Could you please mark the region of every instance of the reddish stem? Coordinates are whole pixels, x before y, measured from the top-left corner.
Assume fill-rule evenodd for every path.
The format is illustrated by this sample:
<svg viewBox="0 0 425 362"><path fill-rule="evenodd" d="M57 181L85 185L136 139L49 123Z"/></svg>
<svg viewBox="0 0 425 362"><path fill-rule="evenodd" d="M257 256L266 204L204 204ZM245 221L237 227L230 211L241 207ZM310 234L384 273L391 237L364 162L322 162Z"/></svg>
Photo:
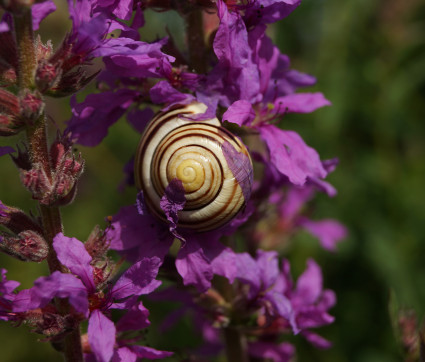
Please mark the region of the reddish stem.
<svg viewBox="0 0 425 362"><path fill-rule="evenodd" d="M35 82L35 70L37 65L34 39L32 25L32 19L31 10L29 9L14 17L14 27L19 58L18 83L20 91L27 89L33 90ZM46 129L45 116L43 113L36 121L27 127L27 135L29 146L29 151L32 164L37 163L41 164L49 178L52 179ZM58 259L53 247L53 239L56 234L62 231L62 223L59 208L40 205L44 234L44 236L49 245L49 253L47 259L50 272L59 271L63 271L63 268ZM66 361L71 362L78 362L83 361L80 332L79 326L64 339L64 356ZM56 304L60 313L64 315L70 312L70 305L68 300L62 299L57 299Z"/></svg>

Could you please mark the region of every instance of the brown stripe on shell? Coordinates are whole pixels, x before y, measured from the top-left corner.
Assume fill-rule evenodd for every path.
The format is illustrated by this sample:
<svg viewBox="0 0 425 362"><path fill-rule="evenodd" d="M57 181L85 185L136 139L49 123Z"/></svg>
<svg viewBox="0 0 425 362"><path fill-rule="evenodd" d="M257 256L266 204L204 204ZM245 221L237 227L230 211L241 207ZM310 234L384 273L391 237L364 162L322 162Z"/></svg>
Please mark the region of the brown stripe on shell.
<svg viewBox="0 0 425 362"><path fill-rule="evenodd" d="M180 212L181 217L179 223L180 227L194 229L198 231L204 231L220 227L233 218L244 206L245 202L241 188L235 179L225 181L225 172L231 177L232 171L227 163L224 169L216 152L226 141L230 143L238 153L242 152L249 157L249 153L241 141L227 129L218 126L219 122L216 118L204 121L194 121L186 120L182 125L182 118L173 128L173 121L181 116L199 113L203 108L196 104L185 106L178 106L166 112L160 113L155 117L147 127L137 150L135 172L136 184L144 190L147 206L155 216L166 222L166 218L157 201L163 196L166 185L162 184L164 177L169 181L169 166L172 159L177 165L181 160L185 160L183 151L185 147L191 147L190 152L200 157L194 157L203 167L204 177L196 190L188 192L187 196L200 192L187 202L184 210ZM193 137L200 137L207 143L211 142L216 146L210 147L192 142L184 146L185 139ZM205 190L207 177L211 180L211 185L219 185L217 191ZM165 155L167 148L175 142L181 142L178 148L172 150L165 160ZM213 155L215 163L206 162L201 158ZM214 183L218 166L221 174L220 182ZM149 146L150 142L156 137L158 142L156 146ZM151 165L147 164L146 149L149 153ZM149 194L143 184L146 180L149 186ZM223 185L227 185L232 190L223 191ZM165 165L164 171L159 171L159 165ZM215 210L213 206L216 200L219 208ZM207 215L203 215L202 209L206 207ZM197 148L203 149L205 153L197 151ZM190 219L194 214L192 224ZM206 205L203 200L208 200ZM169 130L168 134L162 134ZM196 219L200 217L205 219Z"/></svg>

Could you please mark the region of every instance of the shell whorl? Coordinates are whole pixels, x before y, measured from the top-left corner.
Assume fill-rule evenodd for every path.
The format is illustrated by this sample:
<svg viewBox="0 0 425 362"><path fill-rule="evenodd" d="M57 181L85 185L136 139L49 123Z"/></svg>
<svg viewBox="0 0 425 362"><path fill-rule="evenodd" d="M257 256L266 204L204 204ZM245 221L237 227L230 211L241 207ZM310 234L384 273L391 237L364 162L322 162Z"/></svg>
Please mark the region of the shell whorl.
<svg viewBox="0 0 425 362"><path fill-rule="evenodd" d="M206 112L206 105L199 103L194 103L158 114L147 127L139 144L135 159L135 174L136 186L144 192L145 201L149 209L159 218L166 220L165 216L160 206L160 201L169 182L176 178L180 179L184 187L186 202L184 209L179 212L179 227L194 229L201 231L215 229L227 223L241 210L250 194L252 181L252 164L248 151L241 141L222 126L217 118L200 121L195 121L185 117ZM229 159L237 153L244 162L235 166L234 161Z"/></svg>

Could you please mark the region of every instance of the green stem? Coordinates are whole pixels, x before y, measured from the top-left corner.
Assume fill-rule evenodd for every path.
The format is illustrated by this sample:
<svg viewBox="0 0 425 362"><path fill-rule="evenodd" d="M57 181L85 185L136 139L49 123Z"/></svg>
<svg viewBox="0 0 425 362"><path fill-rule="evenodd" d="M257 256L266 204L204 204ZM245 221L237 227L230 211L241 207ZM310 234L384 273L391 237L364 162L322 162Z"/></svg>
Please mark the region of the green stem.
<svg viewBox="0 0 425 362"><path fill-rule="evenodd" d="M21 90L28 88L34 88L34 76L36 65L36 60L35 45L32 26L32 19L31 10L27 9L20 14L13 16L17 47L19 54L18 60L19 64L18 83Z"/></svg>
<svg viewBox="0 0 425 362"><path fill-rule="evenodd" d="M31 11L28 10L19 15L14 15L14 24L19 61L18 78L18 84L21 91L34 88L34 80L36 65L36 57L34 37L33 32ZM52 174L48 147L46 123L44 113L35 122L27 127L27 136L29 147L29 153L32 164L36 163L41 164L47 176L52 180ZM59 261L53 247L53 239L55 235L63 230L59 207L49 207L40 205L44 236L49 245L49 253L47 259L50 272L59 271L63 271L63 267ZM80 331L79 326L64 338L64 357L67 362L79 362L83 360ZM56 299L56 305L60 313L63 315L70 313L70 305L68 300L64 299Z"/></svg>
<svg viewBox="0 0 425 362"><path fill-rule="evenodd" d="M233 326L228 327L223 329L227 359L228 362L248 362L247 347L246 336L237 328ZM226 301L227 303L232 304L234 300L235 296L234 285L229 283L228 279L219 276L215 276L213 283L214 289L216 289ZM235 321L235 316L231 314L231 320ZM225 244L229 244L229 240L225 240Z"/></svg>
<svg viewBox="0 0 425 362"><path fill-rule="evenodd" d="M206 58L204 33L203 20L203 14L201 9L190 10L186 15L187 31L186 30L189 54L189 63L190 67L198 73L206 73Z"/></svg>
<svg viewBox="0 0 425 362"><path fill-rule="evenodd" d="M43 205L40 205L42 219L44 232L44 236L49 245L49 253L47 259L48 264L50 272L52 273L55 271L63 271L63 268L59 261L55 252L53 248L53 239L56 234L63 231L62 228L61 217L59 208L55 207L47 207Z"/></svg>
<svg viewBox="0 0 425 362"><path fill-rule="evenodd" d="M224 328L224 336L226 348L227 362L248 362L247 348L247 344L246 337L237 329L232 327Z"/></svg>

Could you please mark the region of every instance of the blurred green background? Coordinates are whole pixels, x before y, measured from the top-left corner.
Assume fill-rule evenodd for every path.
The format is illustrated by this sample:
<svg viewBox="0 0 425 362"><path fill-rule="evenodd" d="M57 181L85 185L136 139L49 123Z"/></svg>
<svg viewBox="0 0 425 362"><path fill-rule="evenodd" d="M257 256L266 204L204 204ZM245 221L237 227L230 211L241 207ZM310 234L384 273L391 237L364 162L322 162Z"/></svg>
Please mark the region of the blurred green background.
<svg viewBox="0 0 425 362"><path fill-rule="evenodd" d="M334 347L326 351L316 350L298 338L297 343L298 361L385 362L402 360L392 329L388 309L390 290L394 291L400 304L415 309L421 319L425 310L425 206L425 3L418 0L304 0L295 12L272 28L270 32L282 51L290 56L295 69L315 75L319 81L312 91L322 91L333 104L312 114L287 116L281 125L285 128L297 130L309 145L317 149L323 159L338 157L341 164L328 180L339 190L338 196L332 199L320 194L315 202L316 218L333 217L343 221L351 234L334 255L323 251L315 240L306 234L300 234L288 253L296 275L302 272L307 257L313 256L323 268L325 287L336 291L339 303L330 313L336 316L335 324L317 331L334 342ZM111 128L109 135L98 148L79 148L86 160L86 170L81 181L76 201L62 210L65 230L69 235L85 240L94 224L104 225L104 216L113 214L122 206L133 202L136 191L128 189L123 193L117 193L117 187L123 177L122 168L137 147L138 135L124 122L120 122ZM1 361L60 361L60 355L53 351L49 344L34 344L38 337L27 332L24 327L16 328L0 322ZM28 201L28 194L21 188L17 172L7 156L0 159L1 174L0 198L4 203L35 211L36 204ZM0 254L0 266L9 269L9 279L22 281L22 287L29 287L36 276L46 273L45 265L24 264ZM57 45L70 25L63 10L48 17L41 30L43 40L52 39ZM68 100L49 102L48 114L61 125L69 116ZM153 17L150 13L147 18L149 28L143 31L148 36L157 35L165 20L172 21L172 13ZM17 143L19 138L0 140L1 145Z"/></svg>

